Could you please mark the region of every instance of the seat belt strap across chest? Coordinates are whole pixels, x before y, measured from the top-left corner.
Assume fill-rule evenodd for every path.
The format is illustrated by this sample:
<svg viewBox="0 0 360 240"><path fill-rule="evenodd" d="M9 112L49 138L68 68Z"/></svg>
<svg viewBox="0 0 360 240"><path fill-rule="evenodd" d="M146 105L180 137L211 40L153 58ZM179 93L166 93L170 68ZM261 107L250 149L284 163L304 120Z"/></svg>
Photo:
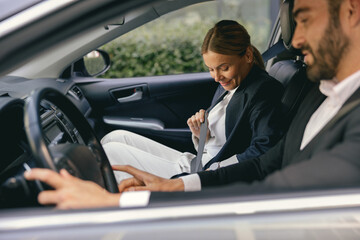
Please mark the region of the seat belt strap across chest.
<svg viewBox="0 0 360 240"><path fill-rule="evenodd" d="M203 169L202 162L202 158L208 130L208 120L207 120L209 112L211 111L213 107L215 107L218 103L222 101L224 97L228 94L228 91L225 91L215 102L215 103L208 108L205 112L204 121L200 126L200 135L197 156L193 159L191 161L190 167L191 173L195 173Z"/></svg>

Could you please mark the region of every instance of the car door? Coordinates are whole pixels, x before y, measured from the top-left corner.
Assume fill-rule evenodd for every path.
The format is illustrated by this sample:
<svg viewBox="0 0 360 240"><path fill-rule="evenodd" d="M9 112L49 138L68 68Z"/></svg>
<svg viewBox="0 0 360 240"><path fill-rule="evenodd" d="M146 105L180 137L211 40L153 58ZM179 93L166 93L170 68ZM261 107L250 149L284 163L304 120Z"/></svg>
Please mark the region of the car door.
<svg viewBox="0 0 360 240"><path fill-rule="evenodd" d="M206 109L209 105L217 86L215 82L208 73L195 73L193 74L165 75L165 76L110 79L81 79L78 83L92 107L92 111L91 118L95 120L95 129L99 137L113 130L120 129L128 130L148 137L182 151L187 151L194 152L191 141L191 133L186 123L187 119L200 109Z"/></svg>

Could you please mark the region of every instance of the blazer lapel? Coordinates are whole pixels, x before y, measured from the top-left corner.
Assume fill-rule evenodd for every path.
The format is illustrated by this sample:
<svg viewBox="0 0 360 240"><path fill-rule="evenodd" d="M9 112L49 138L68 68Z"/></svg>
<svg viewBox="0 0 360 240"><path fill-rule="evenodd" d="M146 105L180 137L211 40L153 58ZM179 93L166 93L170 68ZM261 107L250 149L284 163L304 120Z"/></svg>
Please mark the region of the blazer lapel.
<svg viewBox="0 0 360 240"><path fill-rule="evenodd" d="M254 64L250 71L243 81L242 81L229 103L226 110L226 118L225 122L226 128L226 137L228 138L231 134L232 131L241 119L241 115L245 114L244 111L245 108L244 103L248 101L246 101L247 96L245 92L249 85L251 85L251 84L253 80L258 78L257 74L260 74L262 70L256 65Z"/></svg>
<svg viewBox="0 0 360 240"><path fill-rule="evenodd" d="M240 118L239 113L240 115L244 113L243 108L244 110L243 102L244 104L243 96L244 98L244 93L243 93L245 89L243 87L241 90L239 87L233 95L226 109L225 130L227 140L229 136L237 123L241 117Z"/></svg>
<svg viewBox="0 0 360 240"><path fill-rule="evenodd" d="M304 149L297 154L294 158L293 162L297 162L299 158L300 159L304 159L304 157L312 155L314 151L314 148L319 144L317 144L322 138L325 133L331 128L335 126L337 122L341 120L343 116L339 116L343 114L342 111L347 105L351 104L360 99L360 88L358 88L344 104L339 111L323 128L305 147ZM347 111L344 116L351 112L351 109L348 113Z"/></svg>
<svg viewBox="0 0 360 240"><path fill-rule="evenodd" d="M219 84L215 92L212 100L211 105L215 104L215 103L220 96L222 95L225 90L220 84Z"/></svg>
<svg viewBox="0 0 360 240"><path fill-rule="evenodd" d="M219 152L213 159L213 161L216 161L225 159L231 157L230 151L232 147L230 147L233 143L232 139L237 126L241 120L244 113L244 94L245 88L241 88L239 87L235 92L230 101L228 105L226 110L225 129L226 138L227 140L224 145Z"/></svg>
<svg viewBox="0 0 360 240"><path fill-rule="evenodd" d="M289 161L294 158L294 154L297 155L301 152L300 147L306 126L312 115L322 103L326 97L319 91L319 86L317 83L310 91L307 96L304 100L299 109L290 126L286 135L286 139L284 151L283 162L283 166L288 164Z"/></svg>

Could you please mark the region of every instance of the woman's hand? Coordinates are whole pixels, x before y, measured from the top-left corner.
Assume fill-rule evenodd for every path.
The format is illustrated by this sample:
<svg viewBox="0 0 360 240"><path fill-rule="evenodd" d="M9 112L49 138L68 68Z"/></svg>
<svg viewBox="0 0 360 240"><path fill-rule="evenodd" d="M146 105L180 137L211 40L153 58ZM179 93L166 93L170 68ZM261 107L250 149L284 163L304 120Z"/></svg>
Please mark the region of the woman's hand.
<svg viewBox="0 0 360 240"><path fill-rule="evenodd" d="M130 191L141 191L145 190L156 191L168 192L177 191L184 191L184 185L182 179L168 179L162 178L146 172L139 170L131 166L127 165L115 165L111 168L116 171L122 171L133 175L133 178L126 179L122 181L119 185L119 192Z"/></svg>
<svg viewBox="0 0 360 240"><path fill-rule="evenodd" d="M200 138L200 126L205 120L205 111L206 110L202 109L200 110L187 120L187 123L193 135L194 135L198 138Z"/></svg>
<svg viewBox="0 0 360 240"><path fill-rule="evenodd" d="M120 194L111 194L94 182L82 180L71 175L64 169L60 170L60 173L47 169L35 169L25 172L24 176L28 180L39 180L54 188L54 190L47 190L39 193L38 198L39 203L45 205L54 204L57 208L62 209L84 208L114 206L119 206L119 202Z"/></svg>

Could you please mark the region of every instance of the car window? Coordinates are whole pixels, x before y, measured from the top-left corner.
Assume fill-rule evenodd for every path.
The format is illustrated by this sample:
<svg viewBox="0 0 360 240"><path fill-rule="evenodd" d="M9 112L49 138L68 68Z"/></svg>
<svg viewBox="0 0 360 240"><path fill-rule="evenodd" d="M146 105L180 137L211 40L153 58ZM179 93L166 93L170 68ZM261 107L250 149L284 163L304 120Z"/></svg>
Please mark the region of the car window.
<svg viewBox="0 0 360 240"><path fill-rule="evenodd" d="M105 74L100 76L103 78L114 78L167 75L176 74L202 72L208 71L203 63L200 50L203 39L207 31L218 21L224 19L230 19L235 20L244 25L248 30L252 38L252 42L261 52L265 50L270 36L272 26L278 12L280 1L278 5L274 4L275 1L265 0L222 0L196 4L177 11L171 12L128 33L101 47L110 54L111 61L111 67Z"/></svg>

